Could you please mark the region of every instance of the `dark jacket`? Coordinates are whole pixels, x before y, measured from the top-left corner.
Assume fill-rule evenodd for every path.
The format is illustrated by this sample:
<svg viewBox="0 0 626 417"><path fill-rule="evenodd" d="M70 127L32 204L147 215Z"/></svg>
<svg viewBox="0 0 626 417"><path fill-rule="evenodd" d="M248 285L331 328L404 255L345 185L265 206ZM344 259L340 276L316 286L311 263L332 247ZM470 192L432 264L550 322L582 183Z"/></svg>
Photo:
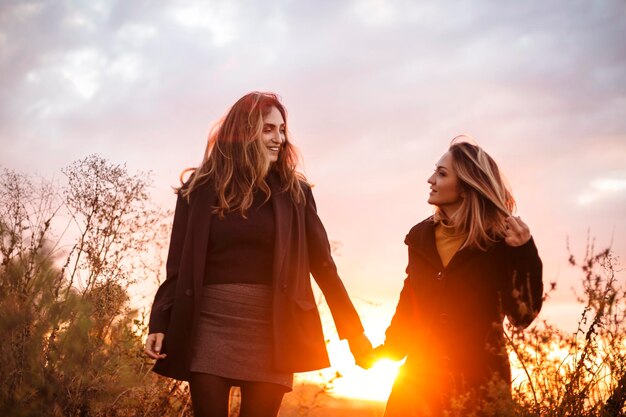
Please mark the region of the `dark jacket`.
<svg viewBox="0 0 626 417"><path fill-rule="evenodd" d="M310 187L302 182L306 204L295 204L288 193L281 192L278 184L270 179L271 197L276 227L273 274L273 310L274 364L277 371L300 372L328 367L329 363L319 315L312 290L310 276L312 274L328 303L340 338L350 338L364 332L357 313L336 270L326 232L316 212L316 207ZM197 307L201 297L212 209L217 201L216 192L209 186L202 186L191 194L189 203L179 194L176 206L166 269L166 278L156 293L150 317L149 333L165 332L163 352L167 354L166 358L157 360L153 370L162 375L182 380L189 380L191 344L199 312Z"/></svg>
<svg viewBox="0 0 626 417"><path fill-rule="evenodd" d="M393 319L386 332L386 340L382 350L395 359L407 358L402 373L407 376L412 375L427 382L431 386L444 387L445 381L463 385L463 389L476 388L490 380L495 374L510 385L510 367L504 341L503 320L506 315L515 326L528 327L541 309L543 292L542 265L533 239L520 247L510 247L503 241L498 241L487 251L466 248L456 253L445 269L435 245L435 224L432 216L413 227L405 239L409 252L407 275Z"/></svg>

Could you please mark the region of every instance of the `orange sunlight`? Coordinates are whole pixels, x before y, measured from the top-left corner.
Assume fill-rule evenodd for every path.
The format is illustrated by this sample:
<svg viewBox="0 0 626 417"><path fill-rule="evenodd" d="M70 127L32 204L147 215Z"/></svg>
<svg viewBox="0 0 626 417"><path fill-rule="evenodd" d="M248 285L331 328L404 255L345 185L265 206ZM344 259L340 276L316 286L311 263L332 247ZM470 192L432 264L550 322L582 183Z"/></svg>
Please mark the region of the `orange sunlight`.
<svg viewBox="0 0 626 417"><path fill-rule="evenodd" d="M314 384L324 388L330 395L360 400L380 402L386 402L399 369L404 361L396 362L384 359L378 361L371 369L366 370L356 365L347 341L331 337L327 344L331 367L319 371L297 374L297 383ZM371 341L374 347L383 343L387 327L395 310L396 300L392 299L381 303L357 302L362 321L366 326L366 334ZM333 325L329 309L324 299L319 306L322 320L326 328ZM329 333L333 332L332 327L327 329Z"/></svg>
<svg viewBox="0 0 626 417"><path fill-rule="evenodd" d="M387 400L401 363L384 359L375 363L373 367L367 371L355 366L349 373L345 374L343 378L337 380L334 384L333 394L341 396L376 401L385 401Z"/></svg>
<svg viewBox="0 0 626 417"><path fill-rule="evenodd" d="M310 383L320 385L331 395L341 397L367 401L386 402L399 369L404 361L397 362L385 359L377 361L371 369L366 370L356 365L347 341L331 338L327 345L331 367L317 372L312 372L298 375L298 380L303 383ZM361 303L359 310L362 320L367 326L366 333L374 346L380 345L384 340L386 330L395 309L395 300L379 304ZM330 313L325 302L320 304L320 310L325 324L330 324Z"/></svg>
<svg viewBox="0 0 626 417"><path fill-rule="evenodd" d="M327 346L332 365L332 367L316 372L306 373L298 375L299 382L316 384L322 386L329 394L337 396L370 401L385 402L388 397L394 381L402 362L396 362L384 359L379 361L369 370L362 369L356 365L350 352L346 341L330 341Z"/></svg>

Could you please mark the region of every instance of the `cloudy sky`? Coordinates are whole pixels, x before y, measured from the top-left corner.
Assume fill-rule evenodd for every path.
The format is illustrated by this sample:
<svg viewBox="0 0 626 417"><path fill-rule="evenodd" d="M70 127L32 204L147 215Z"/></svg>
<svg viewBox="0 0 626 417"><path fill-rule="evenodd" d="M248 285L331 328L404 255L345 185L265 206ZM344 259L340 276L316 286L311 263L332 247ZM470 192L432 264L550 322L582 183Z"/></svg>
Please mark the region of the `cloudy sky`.
<svg viewBox="0 0 626 417"><path fill-rule="evenodd" d="M131 171L152 170L155 181L153 196L164 207L173 208L172 188L182 168L199 164L209 127L242 95L255 89L278 92L289 111L290 131L304 158L304 171L314 186L318 207L331 239L340 243L336 259L349 291L360 299L394 305L405 275L406 249L402 240L411 226L430 214L426 179L453 136L468 132L501 164L518 202L518 213L529 224L545 263L545 281L557 281L559 290L545 309L546 316L569 326L577 275L567 264L567 238L575 255L583 253L588 232L600 248L611 244L619 257L626 252L626 1L527 1L523 2L370 0L338 1L25 1L0 0L0 163L2 167L51 176L75 160L96 152L114 162L126 162Z"/></svg>

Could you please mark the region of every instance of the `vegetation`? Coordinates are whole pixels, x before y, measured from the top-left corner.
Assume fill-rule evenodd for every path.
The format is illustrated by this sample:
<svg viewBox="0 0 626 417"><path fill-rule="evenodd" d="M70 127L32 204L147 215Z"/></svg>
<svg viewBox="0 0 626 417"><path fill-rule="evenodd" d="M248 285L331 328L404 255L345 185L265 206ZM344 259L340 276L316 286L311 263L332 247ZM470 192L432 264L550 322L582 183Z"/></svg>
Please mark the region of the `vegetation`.
<svg viewBox="0 0 626 417"><path fill-rule="evenodd" d="M515 360L514 364L523 370L525 377L514 383L514 393L515 407L513 415L528 416L625 416L626 386L626 289L623 282L619 282L616 276L616 259L609 249L596 251L594 242L590 239L584 256L580 262L571 254L568 262L573 266L579 268L582 273L583 294L578 296L578 302L584 306L576 332L571 335L544 321L523 333L509 326L509 344ZM551 291L556 287L552 284Z"/></svg>
<svg viewBox="0 0 626 417"><path fill-rule="evenodd" d="M36 181L25 175L7 170L0 172L0 333L4 337L0 349L0 416L188 416L192 415L187 385L153 375L150 371L151 363L143 354L142 341L146 333L146 317L131 307L129 295L138 282L158 282L163 269L162 254L168 239L171 214L151 206L149 194L149 174L130 174L125 166L113 164L97 156L90 156L63 169L63 185L41 179ZM523 332L509 326L507 333L512 360L522 372L514 381L513 401L502 404L488 404L484 412L493 415L546 416L625 416L626 383L626 290L616 276L616 260L610 250L597 251L591 241L582 260L570 256L570 263L582 272L583 293L579 297L583 310L577 333L567 334L548 322L542 322ZM311 415L319 410L319 391L306 386L308 402L283 410L280 415ZM464 415L460 409L450 415Z"/></svg>
<svg viewBox="0 0 626 417"><path fill-rule="evenodd" d="M0 349L0 374L4 375L0 391L0 416L146 416L179 415L188 405L188 395L178 384L150 375L150 364L142 354L142 337L146 330L144 318L129 306L129 287L138 280L155 279L161 267L157 254L159 247L154 243L167 241L167 214L150 205L146 174L130 175L124 166L114 165L97 156L90 156L62 170L68 182L63 187L42 179L37 183L25 175L5 170L0 175L0 334L4 335Z"/></svg>

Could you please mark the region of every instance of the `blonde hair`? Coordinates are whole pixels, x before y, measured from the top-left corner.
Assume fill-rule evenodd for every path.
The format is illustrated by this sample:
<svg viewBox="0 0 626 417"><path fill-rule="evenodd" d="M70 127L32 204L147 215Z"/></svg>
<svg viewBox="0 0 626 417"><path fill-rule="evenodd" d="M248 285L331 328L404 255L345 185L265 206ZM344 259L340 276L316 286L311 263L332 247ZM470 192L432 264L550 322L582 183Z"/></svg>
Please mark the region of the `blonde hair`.
<svg viewBox="0 0 626 417"><path fill-rule="evenodd" d="M290 142L287 127L287 112L276 94L265 92L251 92L238 100L227 113L211 130L202 162L199 167L185 169L181 174L181 187L177 189L188 201L191 194L200 186L207 183L217 191L217 204L213 211L222 217L229 211L238 211L245 217L246 210L252 205L254 189L259 189L266 194L266 202L272 193L265 179L271 168L278 176L282 187L281 191L289 192L293 201L301 204L304 200L304 193L299 182L306 181L303 175L296 170L299 160L296 147ZM285 122L285 140L281 147L277 161L271 164L262 140L263 119L274 107L280 112ZM183 184L183 178L188 171L192 173L187 183Z"/></svg>
<svg viewBox="0 0 626 417"><path fill-rule="evenodd" d="M468 235L462 247L471 247L486 251L495 241L504 237L506 232L506 220L516 209L515 201L495 161L480 147L465 141L472 138L461 134L453 139L449 148L452 159L452 166L458 178L460 190L463 197L460 207L447 221L458 233ZM442 221L445 217L441 210L437 209L434 217L436 221Z"/></svg>

